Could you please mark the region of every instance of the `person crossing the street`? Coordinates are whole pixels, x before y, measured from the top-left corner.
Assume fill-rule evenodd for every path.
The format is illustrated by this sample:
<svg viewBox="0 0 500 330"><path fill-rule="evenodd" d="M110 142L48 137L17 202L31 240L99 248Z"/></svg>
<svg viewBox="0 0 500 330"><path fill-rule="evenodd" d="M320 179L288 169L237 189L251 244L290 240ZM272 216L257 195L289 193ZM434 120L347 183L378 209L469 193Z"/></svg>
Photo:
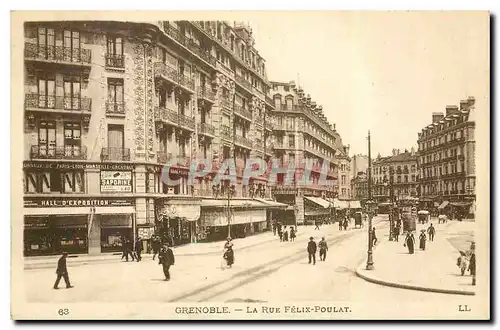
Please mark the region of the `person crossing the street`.
<svg viewBox="0 0 500 330"><path fill-rule="evenodd" d="M323 238L322 236L322 240L318 243L320 251L319 253L320 259L321 261L325 261L328 249L327 243L324 236Z"/></svg>
<svg viewBox="0 0 500 330"><path fill-rule="evenodd" d="M315 256L317 249L317 245L313 237L310 237L310 242L309 240L307 248L309 264L311 264L312 261L314 266L316 262L316 256Z"/></svg>
<svg viewBox="0 0 500 330"><path fill-rule="evenodd" d="M435 234L435 228L432 223L431 223L427 230L427 232L429 236L429 241L433 241Z"/></svg>
<svg viewBox="0 0 500 330"><path fill-rule="evenodd" d="M53 288L57 290L61 278L64 278L65 284L66 284L66 288L70 288L74 287L70 284L69 276L67 268L67 262L66 264L68 253L63 251L62 255L58 261L58 264L56 272L57 276L56 280L54 284Z"/></svg>

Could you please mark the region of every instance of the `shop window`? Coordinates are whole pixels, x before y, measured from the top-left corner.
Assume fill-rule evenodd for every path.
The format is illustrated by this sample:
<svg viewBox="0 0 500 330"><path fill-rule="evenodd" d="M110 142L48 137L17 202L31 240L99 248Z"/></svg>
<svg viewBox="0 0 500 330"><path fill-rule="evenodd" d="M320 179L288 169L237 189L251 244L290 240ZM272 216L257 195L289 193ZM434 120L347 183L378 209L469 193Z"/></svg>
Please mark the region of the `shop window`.
<svg viewBox="0 0 500 330"><path fill-rule="evenodd" d="M64 172L62 176L63 176L64 186L64 193L83 193L84 191L84 172L82 171L74 171L70 172Z"/></svg>

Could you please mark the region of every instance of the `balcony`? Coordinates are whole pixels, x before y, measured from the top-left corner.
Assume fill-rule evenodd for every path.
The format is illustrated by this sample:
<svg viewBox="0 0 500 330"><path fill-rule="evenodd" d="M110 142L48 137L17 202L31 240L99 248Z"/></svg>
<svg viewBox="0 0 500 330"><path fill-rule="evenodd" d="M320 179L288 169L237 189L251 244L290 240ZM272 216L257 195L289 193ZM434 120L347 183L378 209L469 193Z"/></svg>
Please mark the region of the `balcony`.
<svg viewBox="0 0 500 330"><path fill-rule="evenodd" d="M179 118L177 110L175 110L163 107L155 107L155 121L158 122L164 122L168 124L175 125L177 125L179 121Z"/></svg>
<svg viewBox="0 0 500 330"><path fill-rule="evenodd" d="M255 117L254 121L256 124L263 125L263 118L258 116L256 117Z"/></svg>
<svg viewBox="0 0 500 330"><path fill-rule="evenodd" d="M205 101L211 104L214 104L216 99L216 94L211 90L207 88L203 88L198 91L198 99L201 100Z"/></svg>
<svg viewBox="0 0 500 330"><path fill-rule="evenodd" d="M125 67L124 55L122 54L106 54L105 57L105 62L106 68L111 68L124 69Z"/></svg>
<svg viewBox="0 0 500 330"><path fill-rule="evenodd" d="M272 126L274 126L272 122L268 121L267 120L264 124L264 128L267 130L272 131L274 127Z"/></svg>
<svg viewBox="0 0 500 330"><path fill-rule="evenodd" d="M179 74L179 79L178 77L179 85L179 86L189 93L194 94L195 86L194 79L193 79L182 74Z"/></svg>
<svg viewBox="0 0 500 330"><path fill-rule="evenodd" d="M216 58L212 56L208 50L203 49L198 45L191 39L188 39L186 45L189 50L214 67L216 66Z"/></svg>
<svg viewBox="0 0 500 330"><path fill-rule="evenodd" d="M86 97L64 96L45 95L37 94L25 94L25 110L31 111L67 113L90 113L92 103L90 98Z"/></svg>
<svg viewBox="0 0 500 330"><path fill-rule="evenodd" d="M170 152L159 151L157 154L157 162L161 164L165 164L173 159L173 154Z"/></svg>
<svg viewBox="0 0 500 330"><path fill-rule="evenodd" d="M58 46L44 45L39 45L34 43L26 42L25 44L24 55L26 60L39 62L52 63L57 63L75 66L82 66L91 67L91 51L87 49Z"/></svg>
<svg viewBox="0 0 500 330"><path fill-rule="evenodd" d="M237 104L235 104L234 107L234 113L245 119L249 120L250 122L252 119L252 113L248 110Z"/></svg>
<svg viewBox="0 0 500 330"><path fill-rule="evenodd" d="M220 98L220 103L224 109L231 110L233 106L233 102L227 98L222 98L221 100Z"/></svg>
<svg viewBox="0 0 500 330"><path fill-rule="evenodd" d="M221 62L217 60L216 65L216 69L221 72L225 75L229 77L234 77L234 71L229 67Z"/></svg>
<svg viewBox="0 0 500 330"><path fill-rule="evenodd" d="M121 116L121 117L125 116L125 106L124 102L120 102L108 101L106 103L106 114L112 116Z"/></svg>
<svg viewBox="0 0 500 330"><path fill-rule="evenodd" d="M44 145L32 145L30 152L30 159L62 159L83 160L87 160L87 151L85 146L68 145L63 147L59 147Z"/></svg>
<svg viewBox="0 0 500 330"><path fill-rule="evenodd" d="M460 160L465 160L465 156L463 154L461 155L457 155L457 159Z"/></svg>
<svg viewBox="0 0 500 330"><path fill-rule="evenodd" d="M228 140L232 141L232 132L230 127L222 125L221 128L221 137L227 140Z"/></svg>
<svg viewBox="0 0 500 330"><path fill-rule="evenodd" d="M206 123L201 123L199 126L199 134L201 134L213 137L215 136L215 128L213 125Z"/></svg>
<svg viewBox="0 0 500 330"><path fill-rule="evenodd" d="M250 82L243 77L236 74L235 77L236 83L238 83L238 84L246 89L251 92L252 90L252 86Z"/></svg>
<svg viewBox="0 0 500 330"><path fill-rule="evenodd" d="M183 128L193 131L195 130L195 122L194 118L190 117L187 116L183 114L180 114L178 115L179 119L179 125L182 129Z"/></svg>
<svg viewBox="0 0 500 330"><path fill-rule="evenodd" d="M130 149L128 148L115 148L103 147L101 153L101 161L130 161Z"/></svg>
<svg viewBox="0 0 500 330"><path fill-rule="evenodd" d="M272 106L273 108L275 105L273 98L269 97L271 96L266 95L265 99L268 105Z"/></svg>
<svg viewBox="0 0 500 330"><path fill-rule="evenodd" d="M263 153L264 151L264 144L262 140L258 139L256 139L254 145L253 143L253 148L258 151Z"/></svg>
<svg viewBox="0 0 500 330"><path fill-rule="evenodd" d="M282 185L277 185L271 189L273 195L276 194L292 194L294 195L298 193L298 189L292 185L288 186Z"/></svg>
<svg viewBox="0 0 500 330"><path fill-rule="evenodd" d="M251 140L245 137L237 135L235 135L235 144L237 144L243 147L250 149L252 149L252 146L253 144Z"/></svg>
<svg viewBox="0 0 500 330"><path fill-rule="evenodd" d="M176 68L173 67L165 64L166 63L157 62L154 66L154 72L155 78L160 79L166 82L174 85L178 85L179 83L179 74Z"/></svg>

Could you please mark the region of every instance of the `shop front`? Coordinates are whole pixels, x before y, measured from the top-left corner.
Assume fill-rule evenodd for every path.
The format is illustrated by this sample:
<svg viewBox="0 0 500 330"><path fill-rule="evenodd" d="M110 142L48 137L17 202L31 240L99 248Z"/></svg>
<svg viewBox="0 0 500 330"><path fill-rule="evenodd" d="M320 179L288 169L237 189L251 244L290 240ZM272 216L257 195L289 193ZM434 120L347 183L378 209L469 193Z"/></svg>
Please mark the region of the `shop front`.
<svg viewBox="0 0 500 330"><path fill-rule="evenodd" d="M51 255L66 252L73 254L98 254L102 252L113 252L121 250L121 237L132 238L133 218L135 211L133 200L123 199L91 198L30 197L24 199L24 256Z"/></svg>
<svg viewBox="0 0 500 330"><path fill-rule="evenodd" d="M309 197L305 196L304 199L304 206L305 224L314 224L318 222L322 223L326 223L330 221L331 210L330 206L332 206L330 202L324 199L317 197Z"/></svg>
<svg viewBox="0 0 500 330"><path fill-rule="evenodd" d="M163 198L158 200L156 205L157 213L156 219L157 225L157 232L164 241L174 246L190 243L197 242L198 238L198 222L201 212L200 201L195 199L183 200L167 199Z"/></svg>

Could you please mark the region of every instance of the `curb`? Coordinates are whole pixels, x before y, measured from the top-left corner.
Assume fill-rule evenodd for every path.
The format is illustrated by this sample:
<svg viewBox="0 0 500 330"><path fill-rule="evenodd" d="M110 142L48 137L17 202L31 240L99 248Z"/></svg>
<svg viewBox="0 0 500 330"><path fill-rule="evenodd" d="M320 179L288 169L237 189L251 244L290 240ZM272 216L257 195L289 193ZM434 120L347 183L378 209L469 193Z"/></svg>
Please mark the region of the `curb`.
<svg viewBox="0 0 500 330"><path fill-rule="evenodd" d="M392 287L412 290L428 292L440 293L462 295L475 295L475 292L471 291L461 290L446 289L426 287L422 286L405 284L383 280L363 274L359 266L355 272L357 276L369 282L381 285Z"/></svg>

